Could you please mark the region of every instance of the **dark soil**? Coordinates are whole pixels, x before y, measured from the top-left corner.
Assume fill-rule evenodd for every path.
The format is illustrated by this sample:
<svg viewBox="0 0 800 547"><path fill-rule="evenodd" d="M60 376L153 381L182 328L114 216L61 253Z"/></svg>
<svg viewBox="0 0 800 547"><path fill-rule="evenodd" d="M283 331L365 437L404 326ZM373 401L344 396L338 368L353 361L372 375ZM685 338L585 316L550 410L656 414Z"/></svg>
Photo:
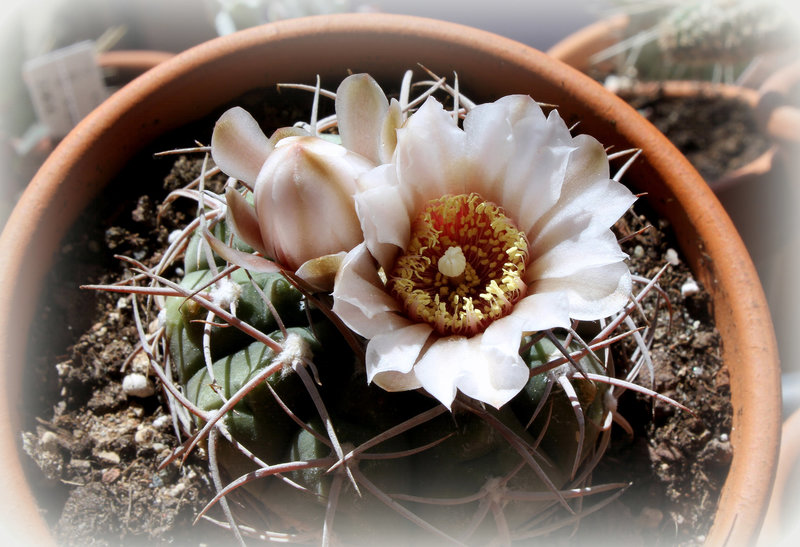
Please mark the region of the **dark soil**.
<svg viewBox="0 0 800 547"><path fill-rule="evenodd" d="M640 375L638 383L680 402L692 410L695 416L643 395L629 393L621 399L619 409L635 430L632 439L621 428L595 474L596 480L629 480L633 485L608 511L633 526L622 526L606 513L592 518L585 528L611 540L625 540L623 544L654 545L693 545L702 543L712 521L721 487L726 477L732 455L729 437L732 416L728 372L722 364L720 338L714 327L710 298L704 289L692 294L682 294L682 287L693 278L683 262L667 268L659 283L667 293L673 309L671 317L665 308L658 314L660 322L651 354L654 365L652 377L647 370ZM668 227L662 224L659 229L652 229L623 246L631 256L631 271L651 279L670 258L675 248ZM628 215L616 225L621 235L632 232L648 222L647 216ZM652 299L645 309L651 311Z"/></svg>
<svg viewBox="0 0 800 547"><path fill-rule="evenodd" d="M31 456L29 478L38 494L42 510L60 545L230 544L232 536L206 521L193 526L193 518L211 497L213 489L206 475L203 450L198 450L181 468L171 464L159 471L158 464L178 442L159 392L144 398L125 396L120 385L125 372L138 364L125 362L137 341L129 306L118 296L77 290L80 284L105 283L124 275L122 266L110 256L117 253L145 260L155 260L170 231L185 221L188 212L171 207L164 211L157 205L167 192L197 176L198 164L185 158L152 160L150 149L133 164L156 165L148 172L131 177L124 196L118 195L120 186L99 201L66 240L41 307L41 320L31 342L30 373L26 390L34 415L23 434L23 449ZM691 275L685 265L671 256L677 247L667 226L651 216L630 216L616 228L623 236L650 222L655 227L625 243L634 273L652 277L668 259L674 262L660 282L668 293L673 309L671 329L663 310L655 348L653 384L647 371L641 375L642 383L691 407L697 417L628 392L621 398L620 410L634 428L633 438L618 429L594 482L630 481L634 484L605 510L584 520L573 537L570 530L551 539L553 544L610 544L625 540L634 544L700 544L708 529L732 454L728 438L731 414L727 375L720 358L721 349L705 291L683 296L680 289ZM287 98L270 93L268 103L282 105L276 111L260 113L260 119L298 119ZM177 143L179 147L210 134L211 122ZM156 185L142 181L165 181Z"/></svg>
<svg viewBox="0 0 800 547"><path fill-rule="evenodd" d="M759 131L752 107L737 99L705 95L690 97L665 97L661 92L651 95L622 96L659 129L690 161L706 181L712 182L756 159L770 147L770 140Z"/></svg>

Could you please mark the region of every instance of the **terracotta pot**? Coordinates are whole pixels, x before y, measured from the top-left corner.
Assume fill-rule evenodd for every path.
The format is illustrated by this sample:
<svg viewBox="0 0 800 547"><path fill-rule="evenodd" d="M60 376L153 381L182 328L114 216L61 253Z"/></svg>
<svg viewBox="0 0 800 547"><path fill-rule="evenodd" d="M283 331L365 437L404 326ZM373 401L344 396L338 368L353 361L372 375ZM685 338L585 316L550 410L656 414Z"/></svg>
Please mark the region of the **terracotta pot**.
<svg viewBox="0 0 800 547"><path fill-rule="evenodd" d="M361 14L291 20L245 31L205 43L159 65L112 96L68 135L37 174L12 216L1 238L0 339L3 377L0 410L6 418L0 426L0 455L3 467L0 517L8 521L10 537L41 544L49 535L20 469L19 436L23 400L20 385L26 361L26 342L44 277L63 234L97 193L119 172L131 156L154 138L200 117L249 90L281 82L311 81L315 75L338 82L349 70L370 72L380 81L397 81L405 70L421 63L440 74L458 73L460 86L479 102L511 93L530 93L539 101L556 104L569 125L579 120L581 129L616 149L641 148L644 155L625 176L672 225L694 274L710 290L730 378L734 411L731 439L735 453L707 544L722 544L728 537L747 542L756 538L772 483L779 436L779 367L769 315L755 270L732 224L713 194L683 156L628 105L579 72L519 43L478 30L432 20L393 15Z"/></svg>

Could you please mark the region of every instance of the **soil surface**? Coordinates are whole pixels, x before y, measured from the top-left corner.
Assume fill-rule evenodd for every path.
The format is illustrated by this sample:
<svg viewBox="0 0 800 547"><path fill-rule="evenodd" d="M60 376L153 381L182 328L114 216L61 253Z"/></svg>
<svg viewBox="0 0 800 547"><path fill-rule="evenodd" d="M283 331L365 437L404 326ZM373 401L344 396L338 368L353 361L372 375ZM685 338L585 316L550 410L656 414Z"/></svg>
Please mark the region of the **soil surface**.
<svg viewBox="0 0 800 547"><path fill-rule="evenodd" d="M156 260L170 232L187 221L192 212L158 205L167 192L192 180L199 172L198 162L182 157L151 158L152 152L172 147L157 142L132 164L149 167L127 176L109 195L101 197L66 239L42 304L30 351L31 364L26 389L33 417L22 436L23 449L30 457L28 475L37 492L43 513L60 545L208 545L233 543L232 535L206 520L192 526L195 516L213 494L201 448L180 467L171 464L159 470L159 464L178 442L158 388L150 396L125 396L121 383L126 373L142 365L127 360L138 340L128 303L118 295L79 291L79 284L106 283L125 275L123 266L111 256L118 253L149 262ZM594 482L629 481L633 484L605 509L584 519L577 528L559 532L550 542L558 545L589 542L653 545L657 536L661 544L695 545L704 541L732 455L728 437L731 415L727 373L720 359L721 350L706 292L688 287L691 275L676 253L669 226L643 210L628 216L615 227L621 238L650 223L654 227L624 243L634 273L652 278L666 262L671 263L660 282L672 305L671 325L663 301L653 353L654 369L641 375L641 383L690 407L695 416L629 391L621 398L619 410L634 429L631 437L616 425L611 446L598 471ZM296 120L302 117L287 96L266 92L273 110L254 112L258 119ZM213 120L173 139L179 147L210 136Z"/></svg>
<svg viewBox="0 0 800 547"><path fill-rule="evenodd" d="M666 97L659 92L651 95L623 96L626 100L659 129L690 161L706 181L712 182L749 163L768 150L770 143L769 139L759 131L752 107L742 100L705 95L690 97Z"/></svg>

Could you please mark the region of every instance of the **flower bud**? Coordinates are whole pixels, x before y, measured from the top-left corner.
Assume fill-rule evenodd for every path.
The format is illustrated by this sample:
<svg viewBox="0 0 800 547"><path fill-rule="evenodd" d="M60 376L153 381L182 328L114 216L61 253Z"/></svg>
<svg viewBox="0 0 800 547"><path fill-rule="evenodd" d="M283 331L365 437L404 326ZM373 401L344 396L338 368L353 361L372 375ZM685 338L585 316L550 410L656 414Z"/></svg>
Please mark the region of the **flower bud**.
<svg viewBox="0 0 800 547"><path fill-rule="evenodd" d="M256 215L266 249L274 254L273 258L285 266L295 270L308 260L352 249L364 239L355 209L353 195L358 188L357 180L360 175L373 167L371 162L341 146L317 137L306 136L282 138L268 157L257 178L254 191Z"/></svg>

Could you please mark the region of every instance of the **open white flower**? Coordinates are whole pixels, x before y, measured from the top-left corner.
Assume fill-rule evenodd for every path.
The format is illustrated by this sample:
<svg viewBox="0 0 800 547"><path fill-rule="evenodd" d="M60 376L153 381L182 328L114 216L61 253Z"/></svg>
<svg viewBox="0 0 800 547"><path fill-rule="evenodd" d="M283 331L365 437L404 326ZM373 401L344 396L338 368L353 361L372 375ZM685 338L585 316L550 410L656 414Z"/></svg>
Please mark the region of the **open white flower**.
<svg viewBox="0 0 800 547"><path fill-rule="evenodd" d="M624 254L610 228L636 199L626 187L610 179L608 160L601 144L591 136L573 136L555 110L546 117L539 106L527 96L509 96L490 104L477 105L465 117L462 130L438 102L430 97L397 133L397 144L391 163L378 166L361 177L354 200L366 241L348 252L335 280L334 311L352 329L369 340L366 355L367 379L390 391L423 388L449 408L458 391L499 408L525 387L530 371L518 353L523 334L570 325L570 319L593 320L611 315L623 307L630 297L631 281Z"/></svg>
<svg viewBox="0 0 800 547"><path fill-rule="evenodd" d="M367 74L351 75L341 83L336 94L337 121L342 145L295 127L278 129L269 140L261 130L256 120L242 108L234 107L223 114L215 126L211 147L212 157L223 172L245 184L254 194L254 206L249 204L240 192L229 187L226 194L230 222L239 237L266 257L293 271L317 289L330 288L336 271L345 253L361 242L363 238L353 199L360 176L393 154L395 129L402 121L396 102L389 102L376 82ZM253 257L247 257L247 264L233 251L217 245L216 250L228 259L246 267L253 267Z"/></svg>

